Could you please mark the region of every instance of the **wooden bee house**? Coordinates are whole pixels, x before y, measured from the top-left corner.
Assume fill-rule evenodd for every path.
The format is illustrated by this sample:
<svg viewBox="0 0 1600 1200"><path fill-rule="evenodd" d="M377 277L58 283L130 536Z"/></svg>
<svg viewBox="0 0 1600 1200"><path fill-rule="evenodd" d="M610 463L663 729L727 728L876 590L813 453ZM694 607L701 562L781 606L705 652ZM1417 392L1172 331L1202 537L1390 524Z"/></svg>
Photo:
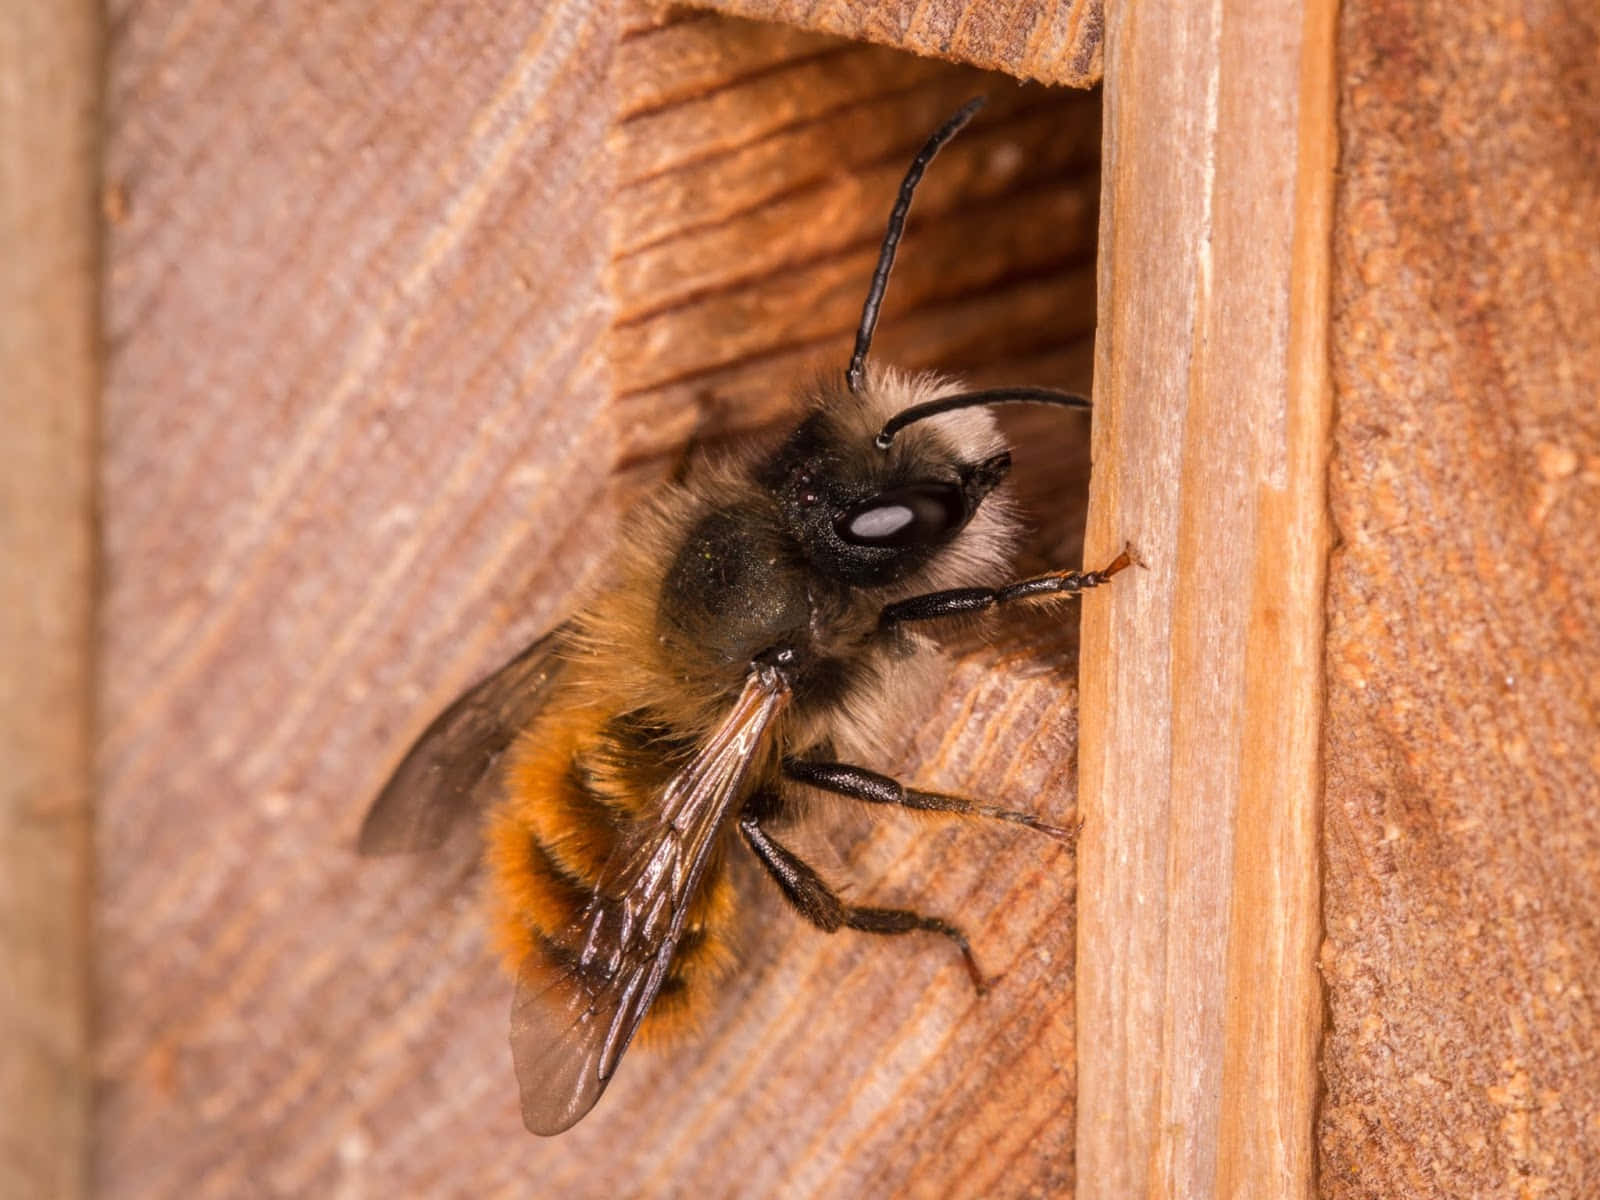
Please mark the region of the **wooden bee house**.
<svg viewBox="0 0 1600 1200"><path fill-rule="evenodd" d="M374 6L17 1L0 12L0 295L5 437L0 943L13 985L0 993L0 1195L1583 1196L1600 1188L1600 735L1600 173L1600 27L1583 11L1367 0L1221 5L731 0L708 7L417 0ZM1083 821L1076 852L1014 830L837 816L822 866L862 895L961 918L998 985L978 999L945 947L813 933L746 872L743 963L698 1042L629 1058L600 1108L558 1141L523 1133L504 1034L510 987L485 952L470 864L358 861L352 833L393 760L450 696L555 621L603 565L619 509L660 476L693 432L710 443L771 424L806 373L842 367L894 186L926 132L974 93L990 104L929 171L896 270L874 354L988 383L1093 387L1095 421L1040 412L1009 418L1039 561L1096 564L1131 542L1143 563L1068 618L998 622L991 638L956 640L940 703L908 720L895 769L911 780Z"/></svg>

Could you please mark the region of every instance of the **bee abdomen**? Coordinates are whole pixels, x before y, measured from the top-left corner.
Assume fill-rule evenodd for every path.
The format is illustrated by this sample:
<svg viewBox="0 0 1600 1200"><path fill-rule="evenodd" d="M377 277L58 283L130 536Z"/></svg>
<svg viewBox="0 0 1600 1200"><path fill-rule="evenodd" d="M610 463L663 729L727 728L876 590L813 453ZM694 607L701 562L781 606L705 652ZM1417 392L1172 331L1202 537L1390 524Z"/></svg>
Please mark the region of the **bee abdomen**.
<svg viewBox="0 0 1600 1200"><path fill-rule="evenodd" d="M615 723L581 711L556 715L539 722L513 746L508 765L504 799L492 810L485 835L496 941L508 968L515 976L529 955L540 955L554 966L576 961L583 948L591 905L601 895L611 854L624 838L647 835L654 808L653 763L659 762L659 749L643 758L640 748L619 744ZM723 934L732 912L731 892L719 863L712 863L690 904L684 929L667 975L640 1035L648 1038L692 1020L701 998L720 975L729 958Z"/></svg>

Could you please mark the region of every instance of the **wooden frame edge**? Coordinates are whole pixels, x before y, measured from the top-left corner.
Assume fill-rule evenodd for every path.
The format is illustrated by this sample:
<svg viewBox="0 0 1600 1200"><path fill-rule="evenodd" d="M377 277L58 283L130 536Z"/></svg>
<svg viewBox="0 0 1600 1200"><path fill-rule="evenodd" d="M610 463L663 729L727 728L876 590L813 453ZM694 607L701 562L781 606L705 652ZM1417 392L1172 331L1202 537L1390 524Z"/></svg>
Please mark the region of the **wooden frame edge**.
<svg viewBox="0 0 1600 1200"><path fill-rule="evenodd" d="M1252 0L1230 0L1210 10L1168 4L1118 5L1107 16L1105 160L1095 454L1087 560L1092 567L1130 540L1148 566L1086 602L1083 640L1078 1048L1079 1052L1079 1197L1313 1195L1316 1058L1323 1011L1315 958L1321 935L1319 875L1324 598L1329 538L1326 496L1331 397L1327 350L1335 130L1335 0L1312 0L1286 11Z"/></svg>

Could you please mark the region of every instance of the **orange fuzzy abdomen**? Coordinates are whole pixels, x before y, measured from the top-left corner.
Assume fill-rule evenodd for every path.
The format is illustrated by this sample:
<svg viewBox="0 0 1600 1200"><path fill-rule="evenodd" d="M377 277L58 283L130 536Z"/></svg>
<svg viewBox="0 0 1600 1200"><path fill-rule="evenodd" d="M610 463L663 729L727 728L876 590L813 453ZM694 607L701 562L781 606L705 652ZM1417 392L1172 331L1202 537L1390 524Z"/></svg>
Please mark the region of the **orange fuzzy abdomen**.
<svg viewBox="0 0 1600 1200"><path fill-rule="evenodd" d="M657 813L658 798L673 769L604 713L589 707L548 711L516 741L508 757L503 798L490 813L486 841L495 940L508 968L515 975L529 954L542 953L541 942L575 953L582 947L582 911L596 889L605 864L623 833L644 834ZM648 1041L689 1023L728 963L727 934L732 914L732 891L720 860L712 861L691 900L683 934L665 980L639 1033Z"/></svg>

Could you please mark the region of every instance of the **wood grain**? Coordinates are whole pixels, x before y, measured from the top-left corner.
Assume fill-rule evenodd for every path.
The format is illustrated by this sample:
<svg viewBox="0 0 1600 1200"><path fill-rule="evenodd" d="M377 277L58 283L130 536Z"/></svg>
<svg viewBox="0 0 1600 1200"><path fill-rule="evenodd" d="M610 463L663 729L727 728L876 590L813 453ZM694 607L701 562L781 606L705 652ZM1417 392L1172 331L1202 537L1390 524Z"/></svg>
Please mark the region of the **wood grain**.
<svg viewBox="0 0 1600 1200"><path fill-rule="evenodd" d="M0 326L0 661L0 1031L0 1196L72 1198L87 1195L90 1127L89 944L94 458L97 369L98 181L101 18L94 4L19 0L0 9Z"/></svg>
<svg viewBox="0 0 1600 1200"><path fill-rule="evenodd" d="M1313 962L1318 938L1317 842L1328 393L1324 346L1332 139L1332 7L1233 0L1211 8L1143 3L1112 10L1107 39L1106 205L1103 213L1089 560L1097 562L1131 540L1146 566L1086 604L1083 647L1083 836L1080 845L1079 1188L1081 1196L1310 1196L1315 1188L1311 1144L1320 1004Z"/></svg>
<svg viewBox="0 0 1600 1200"><path fill-rule="evenodd" d="M618 76L630 80L615 137L620 172L612 279L618 310L611 341L620 432L627 461L668 455L697 422L715 433L759 428L787 409L794 384L837 364L841 338L853 328L882 235L886 206L920 141L970 95L995 92L979 119L942 153L918 194L912 225L931 230L898 261L878 344L886 361L958 371L977 380L1016 380L1019 368L1057 385L1085 383L1081 370L1033 362L1093 333L1092 268L1098 189L1099 107L1093 101L1032 88L995 88L993 77L871 47L747 22L680 21L624 42ZM720 51L697 88L684 64L691 35ZM765 62L762 72L744 77L750 61ZM733 79L712 87L719 70Z"/></svg>
<svg viewBox="0 0 1600 1200"><path fill-rule="evenodd" d="M1098 112L1094 98L1006 88L976 72L726 18L578 5L516 11L471 0L409 0L364 14L295 3L272 20L209 0L114 8L109 173L126 209L111 230L106 461L108 574L98 999L105 1022L97 1167L108 1194L1062 1195L1073 1183L1072 854L1027 833L835 814L802 843L850 892L960 916L1001 986L979 1001L945 948L827 937L798 925L755 871L742 867L743 963L696 1044L630 1058L598 1111L558 1141L522 1132L505 1038L510 988L485 951L474 881L460 863L357 861L348 846L365 804L397 755L453 692L557 617L603 561L618 499L661 472L705 412L711 438L766 422L806 369L843 363L893 182L928 129L976 89L995 95L994 109L939 161L910 226L878 341L883 357L1004 380L1083 386L1089 371ZM884 766L927 783L1019 800L1063 820L1073 812L1075 635L1071 621L1026 623L959 643L943 694ZM1042 510L1039 554L1074 562L1087 465L1082 422L1031 416L1019 426L1018 475Z"/></svg>
<svg viewBox="0 0 1600 1200"><path fill-rule="evenodd" d="M1323 1050L1327 1088L1318 1129L1326 1196L1575 1197L1600 1193L1600 737L1600 291L1600 174L1600 21L1593 7L1381 2L1345 6L1340 26L1341 156L1335 275L1337 420L1331 502L1340 541L1329 584L1325 971L1331 1024Z"/></svg>
<svg viewBox="0 0 1600 1200"><path fill-rule="evenodd" d="M126 210L110 230L104 465L106 571L97 1008L102 1020L96 1173L109 1196L432 1195L510 1188L530 1170L507 1067L508 987L485 956L469 888L425 863L361 863L351 850L356 823L399 750L457 689L555 619L606 546L605 472L613 450L604 422L609 106L603 102L618 26L605 9L574 3L495 10L443 0L347 9L303 2L268 10L205 2L113 5L107 173Z"/></svg>
<svg viewBox="0 0 1600 1200"><path fill-rule="evenodd" d="M1102 69L1103 7L1101 0L850 0L840 3L819 3L815 0L699 0L707 6L732 15L777 22L969 64L1023 78L1051 84L1086 87L1099 83Z"/></svg>

